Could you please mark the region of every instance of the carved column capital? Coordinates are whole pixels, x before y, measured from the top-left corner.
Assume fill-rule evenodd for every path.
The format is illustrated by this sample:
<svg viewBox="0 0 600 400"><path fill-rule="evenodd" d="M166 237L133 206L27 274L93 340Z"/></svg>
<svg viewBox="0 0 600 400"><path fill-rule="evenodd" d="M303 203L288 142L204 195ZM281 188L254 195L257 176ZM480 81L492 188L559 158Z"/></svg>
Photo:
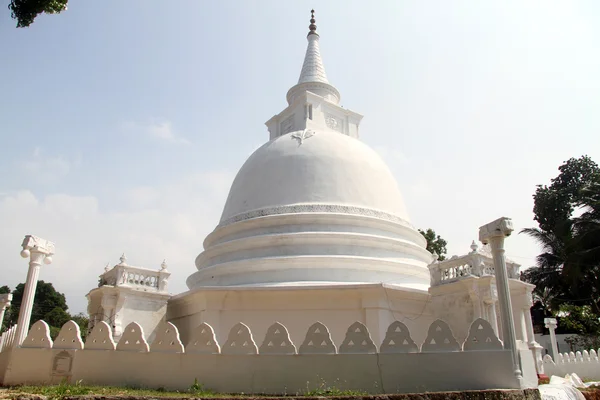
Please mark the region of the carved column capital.
<svg viewBox="0 0 600 400"><path fill-rule="evenodd" d="M547 329L551 329L553 332L557 327L557 322L556 318L545 318L544 321L545 326Z"/></svg>
<svg viewBox="0 0 600 400"><path fill-rule="evenodd" d="M22 243L22 250L20 254L24 258L30 258L30 264L39 265L43 262L46 264L51 264L55 249L54 243L44 239L31 235L26 235Z"/></svg>

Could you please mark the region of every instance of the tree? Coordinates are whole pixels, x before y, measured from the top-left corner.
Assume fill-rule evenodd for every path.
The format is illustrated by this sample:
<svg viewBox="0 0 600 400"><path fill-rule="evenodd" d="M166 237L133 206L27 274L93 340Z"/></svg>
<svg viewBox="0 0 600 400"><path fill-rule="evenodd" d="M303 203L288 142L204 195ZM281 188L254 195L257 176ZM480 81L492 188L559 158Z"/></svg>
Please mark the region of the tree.
<svg viewBox="0 0 600 400"><path fill-rule="evenodd" d="M59 13L67 9L68 0L11 0L9 6L12 18L17 21L17 27L26 27L30 26L38 15L42 13L53 14Z"/></svg>
<svg viewBox="0 0 600 400"><path fill-rule="evenodd" d="M6 316L10 314L10 305L5 311L5 317L0 326L0 332L4 332L9 325ZM11 289L7 286L5 285L0 287L0 294L4 294L11 293Z"/></svg>
<svg viewBox="0 0 600 400"><path fill-rule="evenodd" d="M597 164L589 156L583 156L579 158L572 158L565 162L558 168L560 174L551 180L550 186L542 185L538 185L533 196L534 200L534 219L538 224L540 229L546 231L552 231L559 225L565 221L570 220L575 209L585 197L582 190L589 187L591 183L597 180L600 170Z"/></svg>
<svg viewBox="0 0 600 400"><path fill-rule="evenodd" d="M66 312L68 308L64 294L57 292L51 283L47 283L42 280L38 281L32 312L31 322L32 324L37 321L45 318L46 315L58 307ZM24 284L22 283L17 286L13 292L13 297L11 311L9 320L11 325L17 323L18 315L22 301L24 292Z"/></svg>
<svg viewBox="0 0 600 400"><path fill-rule="evenodd" d="M89 327L89 319L85 314L81 313L74 315L72 315L70 319L77 323L79 325L81 333L82 340L86 341L85 340L87 336Z"/></svg>
<svg viewBox="0 0 600 400"><path fill-rule="evenodd" d="M427 245L426 249L433 254L437 255L440 261L444 260L447 252L446 247L447 241L443 239L440 235L436 235L436 232L430 228L425 231L419 229L419 233L423 235L427 241Z"/></svg>
<svg viewBox="0 0 600 400"><path fill-rule="evenodd" d="M43 281L38 281L32 312L32 316L30 326L38 320L44 320L50 327L51 338L55 339L63 325L70 320L72 320L79 325L83 341L87 337L89 320L87 316L81 313L72 316L68 311L68 308L64 294L57 292L51 283L47 283ZM17 323L18 317L23 296L24 284L19 284L13 292L13 300L12 305L7 311L3 325L4 330L5 329ZM3 285L0 289L0 293L9 293L11 289Z"/></svg>
<svg viewBox="0 0 600 400"><path fill-rule="evenodd" d="M53 340L64 322L70 320L70 316L67 312L68 308L64 294L57 292L51 283L47 283L41 280L37 284L36 292L33 305L30 326L38 320L44 320L51 326L51 335ZM5 316L4 328L9 327L17 323L24 292L24 284L20 283L12 293L13 297L12 303Z"/></svg>
<svg viewBox="0 0 600 400"><path fill-rule="evenodd" d="M539 227L525 229L521 231L533 238L542 246L542 253L537 256L535 266L525 271L521 276L525 281L536 284L534 295L555 313L564 303L579 306L590 305L595 316L600 314L600 167L586 155L577 159L571 158L560 166L558 176L552 179L549 186L538 186L534 195L534 215ZM583 212L577 217L575 210Z"/></svg>

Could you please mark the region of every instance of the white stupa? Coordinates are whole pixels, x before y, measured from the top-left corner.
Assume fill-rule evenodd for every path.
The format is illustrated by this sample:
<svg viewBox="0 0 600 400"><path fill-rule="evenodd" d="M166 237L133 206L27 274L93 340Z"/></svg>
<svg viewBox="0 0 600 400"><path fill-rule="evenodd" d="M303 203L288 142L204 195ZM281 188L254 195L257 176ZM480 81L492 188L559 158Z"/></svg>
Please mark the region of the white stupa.
<svg viewBox="0 0 600 400"><path fill-rule="evenodd" d="M504 258L504 241L514 230L510 218L501 217L479 228L479 241L490 248L480 248L474 241L468 254L440 261L426 250L426 239L411 225L396 181L380 157L359 140L360 115L339 106L340 94L327 80L319 49L319 41L313 13L308 38L308 47L298 83L287 92L288 107L268 121L269 141L252 154L235 177L218 226L204 240L204 250L196 259L197 271L187 278L188 292L173 296L168 292L169 270L165 260L155 269L130 265L124 253L114 267L107 265L96 287L87 294L91 330L83 342L78 324L69 320L52 341L48 324L38 320L27 333L37 277L42 262L51 263L55 244L28 234L23 242L21 255L30 259L22 311L18 323L0 336L0 383L5 386L79 380L98 385L134 385L187 390L192 381L223 393L299 394L323 386L379 393L535 388L546 366L565 372L550 360L542 361L542 347L536 342L530 313L533 286L519 280L519 265ZM575 361L583 363L586 352Z"/></svg>
<svg viewBox="0 0 600 400"><path fill-rule="evenodd" d="M204 241L204 251L196 259L197 271L186 280L190 291L170 299L167 317L179 327L182 337L201 319L214 327L217 335L226 334L231 324L243 320L259 336L268 325L266 321L281 321L293 331L301 332L317 319L339 321L339 331L330 323L331 334L342 337L349 323L364 319L377 339L398 315L422 315L427 300L430 276L427 266L434 260L426 249L426 241L410 223L401 193L391 172L377 153L359 139L359 126L362 116L339 105L340 93L328 80L319 49L319 39L313 15L307 36L308 46L298 82L287 93L288 107L267 122L269 140L249 157L234 180L218 226Z"/></svg>
<svg viewBox="0 0 600 400"><path fill-rule="evenodd" d="M176 325L184 345L192 343L192 332L204 322L212 326L218 343L225 343L229 332L242 321L256 338L264 338L269 327L277 321L286 327L293 343L301 344L310 326L319 321L328 326L333 343L342 343L349 327L357 321L365 325L377 347L383 343L388 328L396 321L402 322L419 343L423 343L433 322L439 318L447 323L454 337L461 343L465 341L472 323L479 318L488 321L495 334L502 339L494 263L491 256L473 244L468 254L439 262L426 249L426 240L411 224L398 186L391 172L377 153L359 139L359 127L362 116L339 105L340 93L328 80L320 54L318 35L313 14L307 38L308 46L298 82L287 93L288 107L267 121L269 140L249 157L234 179L218 225L204 240L204 251L195 259L196 271L186 279L189 291L170 297L166 290L169 274L165 265L158 271L130 266L123 262L101 275L101 285L88 294L91 320L110 322L115 337L119 338L128 323L137 322L151 339L160 322L166 320ZM529 310L533 286L518 280L519 264L507 263L513 315L519 349L530 364L525 375L536 384L534 362L541 363L539 346L535 341Z"/></svg>

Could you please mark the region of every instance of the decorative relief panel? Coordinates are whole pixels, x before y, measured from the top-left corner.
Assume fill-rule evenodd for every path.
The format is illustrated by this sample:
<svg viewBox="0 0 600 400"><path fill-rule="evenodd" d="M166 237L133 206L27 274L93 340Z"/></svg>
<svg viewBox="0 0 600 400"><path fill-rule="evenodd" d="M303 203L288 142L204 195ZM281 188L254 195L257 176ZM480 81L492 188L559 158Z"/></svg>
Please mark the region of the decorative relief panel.
<svg viewBox="0 0 600 400"><path fill-rule="evenodd" d="M436 320L430 325L427 337L421 348L421 352L447 352L460 351L460 346L454 337L450 328L444 321Z"/></svg>
<svg viewBox="0 0 600 400"><path fill-rule="evenodd" d="M294 115L291 115L281 122L280 127L280 135L284 135L293 131L295 126L294 121Z"/></svg>
<svg viewBox="0 0 600 400"><path fill-rule="evenodd" d="M186 348L186 353L211 354L220 354L220 347L216 340L215 334L213 329L208 323L202 323L192 331L190 340Z"/></svg>
<svg viewBox="0 0 600 400"><path fill-rule="evenodd" d="M62 327L60 331L53 344L53 348L58 349L77 349L81 350L85 347L81 338L80 329L78 324L71 320L65 323Z"/></svg>
<svg viewBox="0 0 600 400"><path fill-rule="evenodd" d="M184 348L180 338L179 333L176 327L170 322L163 321L158 327L156 335L154 340L150 347L150 351L177 353L184 353Z"/></svg>
<svg viewBox="0 0 600 400"><path fill-rule="evenodd" d="M286 327L280 323L278 321L268 328L265 338L259 350L259 354L296 354L296 349L294 345L291 341Z"/></svg>
<svg viewBox="0 0 600 400"><path fill-rule="evenodd" d="M327 127L333 130L343 133L343 123L342 119L331 114L325 114L325 120Z"/></svg>
<svg viewBox="0 0 600 400"><path fill-rule="evenodd" d="M112 331L109 325L105 321L97 322L93 329L86 339L85 346L85 350L115 350L116 345L113 339Z"/></svg>
<svg viewBox="0 0 600 400"><path fill-rule="evenodd" d="M408 329L406 325L398 321L394 321L388 328L384 340L381 345L380 350L381 353L416 353L419 351L418 347L411 337Z"/></svg>
<svg viewBox="0 0 600 400"><path fill-rule="evenodd" d="M339 349L339 353L376 353L377 351L369 332L365 325L357 321L348 328L345 338Z"/></svg>
<svg viewBox="0 0 600 400"><path fill-rule="evenodd" d="M142 327L138 323L132 322L125 328L122 336L117 345L116 349L119 351L127 351L148 352L149 348L148 344L145 339Z"/></svg>
<svg viewBox="0 0 600 400"><path fill-rule="evenodd" d="M304 341L300 347L299 354L336 354L336 349L332 341L330 333L327 327L319 321L309 327Z"/></svg>
<svg viewBox="0 0 600 400"><path fill-rule="evenodd" d="M73 363L74 355L72 351L63 350L57 353L54 357L52 361L52 369L51 374L55 377L61 377L65 378L71 375Z"/></svg>
<svg viewBox="0 0 600 400"><path fill-rule="evenodd" d="M50 334L49 326L44 320L39 320L33 324L28 333L28 334L21 347L28 348L52 348L53 343L51 339Z"/></svg>
<svg viewBox="0 0 600 400"><path fill-rule="evenodd" d="M236 354L241 355L256 354L258 353L258 349L253 339L250 329L244 324L240 322L233 326L229 333L228 338L222 349L222 354Z"/></svg>
<svg viewBox="0 0 600 400"><path fill-rule="evenodd" d="M463 348L464 351L493 350L502 350L503 348L502 344L495 334L489 322L481 318L479 318L473 322L470 328L468 337L464 343Z"/></svg>

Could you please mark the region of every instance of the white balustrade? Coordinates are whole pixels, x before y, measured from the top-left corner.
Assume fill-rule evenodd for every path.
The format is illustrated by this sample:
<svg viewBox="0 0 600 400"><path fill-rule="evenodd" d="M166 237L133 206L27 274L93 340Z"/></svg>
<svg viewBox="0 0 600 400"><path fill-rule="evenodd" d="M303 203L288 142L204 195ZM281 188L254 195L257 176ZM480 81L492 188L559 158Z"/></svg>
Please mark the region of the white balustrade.
<svg viewBox="0 0 600 400"><path fill-rule="evenodd" d="M155 270L127 265L125 256L123 255L120 263L111 268L107 267L106 272L100 276L99 286L109 285L110 286L119 286L130 287L147 291L147 290L162 292L166 291L168 279L171 273L167 271L164 261L159 270Z"/></svg>
<svg viewBox="0 0 600 400"><path fill-rule="evenodd" d="M435 286L456 281L468 277L472 277L495 276L495 270L492 256L485 250L479 251L475 244L470 247L474 250L460 257L456 256L443 261L436 261L428 266L431 277L431 285ZM519 279L519 273L520 265L510 261L506 261L506 267L509 279Z"/></svg>

